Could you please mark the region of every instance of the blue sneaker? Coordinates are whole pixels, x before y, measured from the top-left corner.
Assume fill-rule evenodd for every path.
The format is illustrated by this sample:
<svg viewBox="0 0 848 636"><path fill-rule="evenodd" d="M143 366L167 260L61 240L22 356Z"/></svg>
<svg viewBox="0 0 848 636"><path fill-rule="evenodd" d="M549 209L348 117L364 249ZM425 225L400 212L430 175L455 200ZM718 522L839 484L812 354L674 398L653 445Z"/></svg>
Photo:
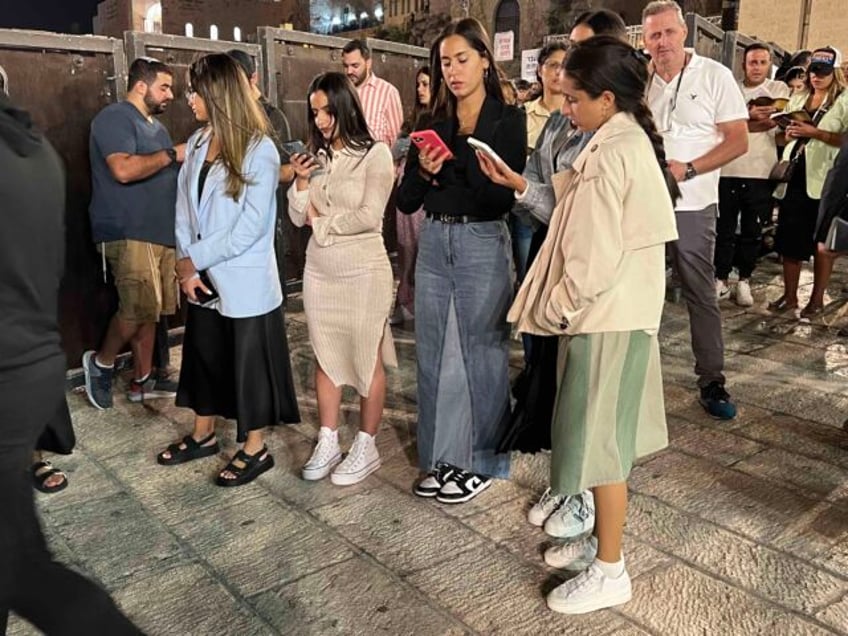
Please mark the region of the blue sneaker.
<svg viewBox="0 0 848 636"><path fill-rule="evenodd" d="M113 407L112 388L112 369L106 369L99 366L95 363L95 351L89 350L84 353L82 360L82 364L85 377L85 389L88 400L95 407L101 410L107 409Z"/></svg>
<svg viewBox="0 0 848 636"><path fill-rule="evenodd" d="M735 404L730 400L730 396L725 389L723 384L718 381L713 381L708 386L701 388L700 397L699 401L709 415L716 419L729 420L736 417L737 411Z"/></svg>

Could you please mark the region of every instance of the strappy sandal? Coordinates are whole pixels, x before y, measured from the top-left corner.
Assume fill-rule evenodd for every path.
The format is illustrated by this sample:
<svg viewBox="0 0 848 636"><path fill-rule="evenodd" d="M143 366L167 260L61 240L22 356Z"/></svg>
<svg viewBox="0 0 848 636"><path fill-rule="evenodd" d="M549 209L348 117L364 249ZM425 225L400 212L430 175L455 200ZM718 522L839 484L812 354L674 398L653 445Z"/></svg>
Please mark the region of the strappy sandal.
<svg viewBox="0 0 848 636"><path fill-rule="evenodd" d="M157 455L157 462L161 465L176 465L203 458L215 455L220 451L220 447L217 441L213 444L206 446L210 440L214 439L215 433L214 432L202 440L197 441L190 435L186 436L178 443L171 444L162 452ZM165 453L169 453L171 457L165 457ZM181 444L185 444L185 448L181 448Z"/></svg>
<svg viewBox="0 0 848 636"><path fill-rule="evenodd" d="M32 465L31 469L33 481L33 486L39 491L43 493L50 494L58 492L65 489L68 485L68 479L64 472L59 469L52 466L51 462L47 461L40 461ZM55 475L60 475L64 478L61 482L53 486L47 486L46 483L49 478ZM39 473L42 469L44 471Z"/></svg>
<svg viewBox="0 0 848 636"><path fill-rule="evenodd" d="M242 450L238 451L223 470L218 475L216 481L217 485L223 487L234 487L243 485L249 483L274 466L274 458L268 451L267 446L263 446L262 449L253 455L249 455ZM223 476L224 472L230 472L236 476L232 479L228 479ZM245 464L241 467L235 465L236 460ZM260 460L264 454L265 458Z"/></svg>

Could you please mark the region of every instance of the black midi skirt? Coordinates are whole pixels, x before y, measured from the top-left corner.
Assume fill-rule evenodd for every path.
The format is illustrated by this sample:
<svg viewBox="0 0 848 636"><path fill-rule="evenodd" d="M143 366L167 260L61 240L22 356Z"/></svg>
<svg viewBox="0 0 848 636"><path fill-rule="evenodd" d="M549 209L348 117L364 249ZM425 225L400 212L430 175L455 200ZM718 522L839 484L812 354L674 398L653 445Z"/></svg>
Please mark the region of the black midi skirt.
<svg viewBox="0 0 848 636"><path fill-rule="evenodd" d="M300 421L291 367L282 308L278 308L264 315L246 318L231 318L223 316L216 310L190 304L184 335L182 361L176 405L193 409L200 416L218 416L237 421L237 442L245 442L248 432L283 423L296 423Z"/></svg>

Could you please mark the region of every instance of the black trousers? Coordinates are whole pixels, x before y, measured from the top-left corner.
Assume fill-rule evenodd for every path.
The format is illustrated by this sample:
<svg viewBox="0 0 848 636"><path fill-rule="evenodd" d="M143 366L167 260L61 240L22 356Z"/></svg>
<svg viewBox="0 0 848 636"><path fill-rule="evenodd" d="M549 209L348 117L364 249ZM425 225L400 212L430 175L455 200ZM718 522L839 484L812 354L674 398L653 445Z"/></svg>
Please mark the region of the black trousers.
<svg viewBox="0 0 848 636"><path fill-rule="evenodd" d="M53 560L47 548L35 509L33 490L29 473L32 449L46 424L56 413L64 399L64 357L60 356L17 379L0 378L0 512L0 635L5 633L10 609L48 635L133 635L142 634L118 609L105 591L87 579Z"/></svg>
<svg viewBox="0 0 848 636"><path fill-rule="evenodd" d="M763 219L770 218L773 203L772 196L774 184L766 179L750 179L727 177L721 177L719 184L719 215L716 226L716 242L714 260L717 280L726 280L733 266L737 265L741 279L748 279L754 270L759 252ZM740 228L740 235L736 236L737 224Z"/></svg>

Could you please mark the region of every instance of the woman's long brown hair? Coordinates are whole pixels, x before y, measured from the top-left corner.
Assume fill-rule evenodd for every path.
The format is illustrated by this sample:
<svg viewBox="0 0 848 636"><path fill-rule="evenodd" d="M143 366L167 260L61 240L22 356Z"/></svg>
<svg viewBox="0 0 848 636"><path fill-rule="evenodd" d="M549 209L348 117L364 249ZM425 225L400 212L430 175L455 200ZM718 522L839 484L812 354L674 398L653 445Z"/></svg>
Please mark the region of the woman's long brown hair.
<svg viewBox="0 0 848 636"><path fill-rule="evenodd" d="M226 194L237 200L248 180L242 172L244 161L250 145L269 132L269 125L266 115L258 102L253 96L245 74L234 60L226 54L209 54L192 64L189 73L191 86L205 102L210 124L220 143L220 160L227 172Z"/></svg>

